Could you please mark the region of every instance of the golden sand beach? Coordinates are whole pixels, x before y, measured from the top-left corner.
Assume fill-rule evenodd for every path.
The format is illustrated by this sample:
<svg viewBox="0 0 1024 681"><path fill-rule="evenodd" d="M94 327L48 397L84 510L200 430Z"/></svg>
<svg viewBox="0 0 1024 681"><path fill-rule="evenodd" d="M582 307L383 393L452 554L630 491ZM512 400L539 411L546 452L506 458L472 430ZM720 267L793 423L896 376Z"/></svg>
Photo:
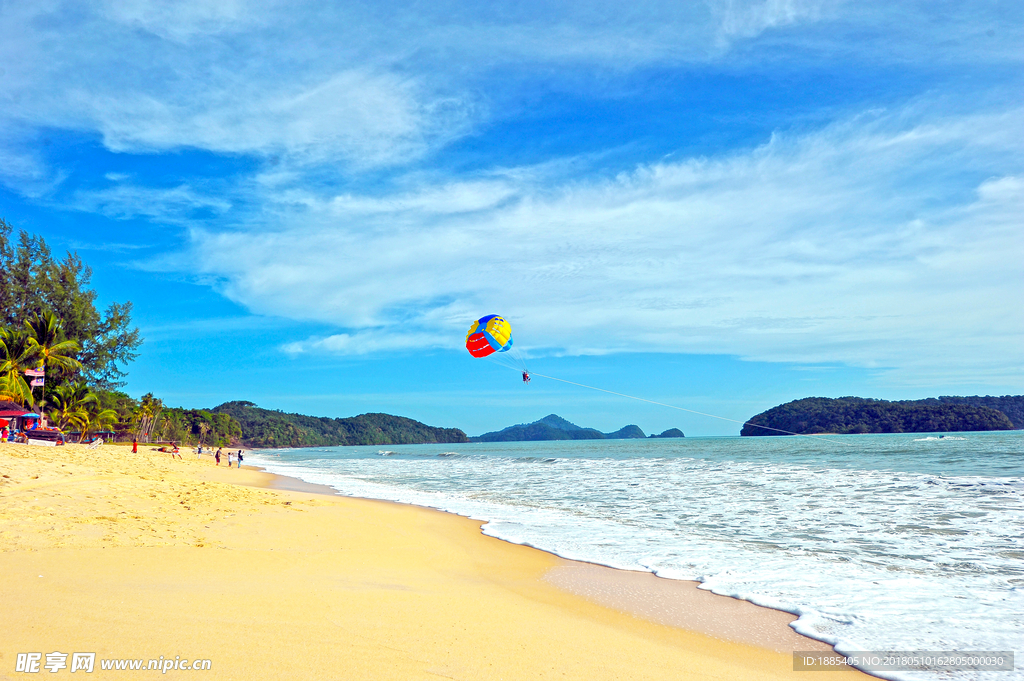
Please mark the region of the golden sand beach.
<svg viewBox="0 0 1024 681"><path fill-rule="evenodd" d="M180 460L142 445L136 455L128 447L105 445L92 451L78 444L55 448L0 444L0 679L33 678L15 670L19 653L62 654L67 668L39 669L45 679L70 673L73 652L95 653L94 678L151 678L155 671L101 670L102 660L176 661L166 678L249 679L463 679L713 679L836 678L835 672L794 672L791 651L830 649L791 631L789 615L699 591L691 584L582 564L481 535L479 522L419 507L325 495L254 469L227 469L184 449ZM209 660L209 670L181 670L181 661Z"/></svg>

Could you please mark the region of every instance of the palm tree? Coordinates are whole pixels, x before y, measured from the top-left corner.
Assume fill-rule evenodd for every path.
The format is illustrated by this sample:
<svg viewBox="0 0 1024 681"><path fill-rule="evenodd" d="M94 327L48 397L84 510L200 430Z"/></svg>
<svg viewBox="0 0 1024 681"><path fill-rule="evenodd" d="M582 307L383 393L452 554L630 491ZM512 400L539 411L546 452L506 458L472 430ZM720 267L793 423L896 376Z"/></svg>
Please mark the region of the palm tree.
<svg viewBox="0 0 1024 681"><path fill-rule="evenodd" d="M58 387L51 392L51 402L50 417L62 431L72 428L77 428L84 434L90 422L89 408L97 402L97 398L83 382L72 385L63 385Z"/></svg>
<svg viewBox="0 0 1024 681"><path fill-rule="evenodd" d="M25 322L30 344L37 349L37 361L36 368L49 368L53 370L68 372L77 370L82 367L81 362L71 355L82 348L76 341L63 339L62 322L53 312L47 311L41 314L36 313L31 320ZM45 382L43 388L43 400L45 400Z"/></svg>
<svg viewBox="0 0 1024 681"><path fill-rule="evenodd" d="M162 401L153 397L152 393L148 393L141 398L139 407L135 411L133 418L136 425L135 439L149 443L151 434L155 431L157 423L163 408Z"/></svg>
<svg viewBox="0 0 1024 681"><path fill-rule="evenodd" d="M16 387L7 375L0 375L0 401L6 401L19 403L23 402L21 393L18 392Z"/></svg>
<svg viewBox="0 0 1024 681"><path fill-rule="evenodd" d="M31 343L29 334L24 331L19 331L12 329L0 329L0 376L3 380L3 390L11 400L24 405L31 405L33 401L32 389L24 378L24 371L37 367L39 347Z"/></svg>
<svg viewBox="0 0 1024 681"><path fill-rule="evenodd" d="M110 426L117 421L119 415L116 410L103 408L99 401L91 392L93 399L86 404L85 409L85 417L79 442L83 442L87 433L91 431L101 430Z"/></svg>

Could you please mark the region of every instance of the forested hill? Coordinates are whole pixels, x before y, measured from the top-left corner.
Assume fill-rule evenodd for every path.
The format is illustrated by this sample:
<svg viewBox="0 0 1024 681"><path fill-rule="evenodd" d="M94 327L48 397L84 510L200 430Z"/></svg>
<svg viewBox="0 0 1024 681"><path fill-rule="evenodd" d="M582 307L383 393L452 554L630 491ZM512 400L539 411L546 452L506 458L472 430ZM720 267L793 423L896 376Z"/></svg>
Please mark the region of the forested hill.
<svg viewBox="0 0 1024 681"><path fill-rule="evenodd" d="M230 414L241 426L241 444L253 448L273 448L318 446L447 443L468 442L466 434L460 429L432 427L408 418L378 413L370 413L348 418L316 417L263 409L250 402L236 401L223 404L213 409L214 413Z"/></svg>
<svg viewBox="0 0 1024 681"><path fill-rule="evenodd" d="M988 407L1002 412L1009 418L1015 429L1024 429L1024 395L1007 396L969 396L965 397L953 396L944 396L911 402L913 404L964 404Z"/></svg>
<svg viewBox="0 0 1024 681"><path fill-rule="evenodd" d="M952 401L948 398L894 402L854 397L837 398L805 398L774 407L750 419L741 430L741 435L785 435L784 431L800 434L827 433L841 434L862 433L935 432L1006 430L1014 429L1014 423L1003 412L987 406ZM953 398L967 400L973 398Z"/></svg>
<svg viewBox="0 0 1024 681"><path fill-rule="evenodd" d="M614 432L604 433L592 428L582 428L554 414L532 423L515 425L498 431L486 433L480 436L471 438L472 441L489 442L560 440L623 439L638 439L647 437L637 425L628 425ZM683 437L683 433L677 429L671 429L656 437Z"/></svg>

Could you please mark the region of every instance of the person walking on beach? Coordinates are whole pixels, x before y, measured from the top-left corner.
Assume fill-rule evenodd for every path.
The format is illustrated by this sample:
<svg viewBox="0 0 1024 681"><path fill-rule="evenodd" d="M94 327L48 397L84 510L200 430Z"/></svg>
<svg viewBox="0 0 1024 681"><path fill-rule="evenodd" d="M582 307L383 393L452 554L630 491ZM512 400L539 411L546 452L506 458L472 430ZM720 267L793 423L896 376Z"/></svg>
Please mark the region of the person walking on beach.
<svg viewBox="0 0 1024 681"><path fill-rule="evenodd" d="M237 454L237 467L240 468L242 464L243 458L243 451L239 450Z"/></svg>
<svg viewBox="0 0 1024 681"><path fill-rule="evenodd" d="M215 457L216 464L218 467L221 459L221 450L219 447L216 452Z"/></svg>
<svg viewBox="0 0 1024 681"><path fill-rule="evenodd" d="M233 452L229 452L228 457L228 467L230 468L232 465L234 461L235 456Z"/></svg>
<svg viewBox="0 0 1024 681"><path fill-rule="evenodd" d="M133 439L132 448L132 453L137 455L138 451L138 444L137 439Z"/></svg>

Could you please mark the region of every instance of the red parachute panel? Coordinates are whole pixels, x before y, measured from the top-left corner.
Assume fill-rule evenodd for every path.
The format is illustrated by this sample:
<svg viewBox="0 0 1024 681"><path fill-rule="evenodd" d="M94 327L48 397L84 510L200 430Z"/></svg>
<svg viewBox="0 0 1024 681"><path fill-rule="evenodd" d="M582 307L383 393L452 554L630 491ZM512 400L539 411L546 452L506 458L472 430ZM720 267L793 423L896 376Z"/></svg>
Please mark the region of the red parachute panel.
<svg viewBox="0 0 1024 681"><path fill-rule="evenodd" d="M495 352L495 350L486 338L484 333L477 333L469 336L466 343L467 349L473 357L485 357Z"/></svg>

